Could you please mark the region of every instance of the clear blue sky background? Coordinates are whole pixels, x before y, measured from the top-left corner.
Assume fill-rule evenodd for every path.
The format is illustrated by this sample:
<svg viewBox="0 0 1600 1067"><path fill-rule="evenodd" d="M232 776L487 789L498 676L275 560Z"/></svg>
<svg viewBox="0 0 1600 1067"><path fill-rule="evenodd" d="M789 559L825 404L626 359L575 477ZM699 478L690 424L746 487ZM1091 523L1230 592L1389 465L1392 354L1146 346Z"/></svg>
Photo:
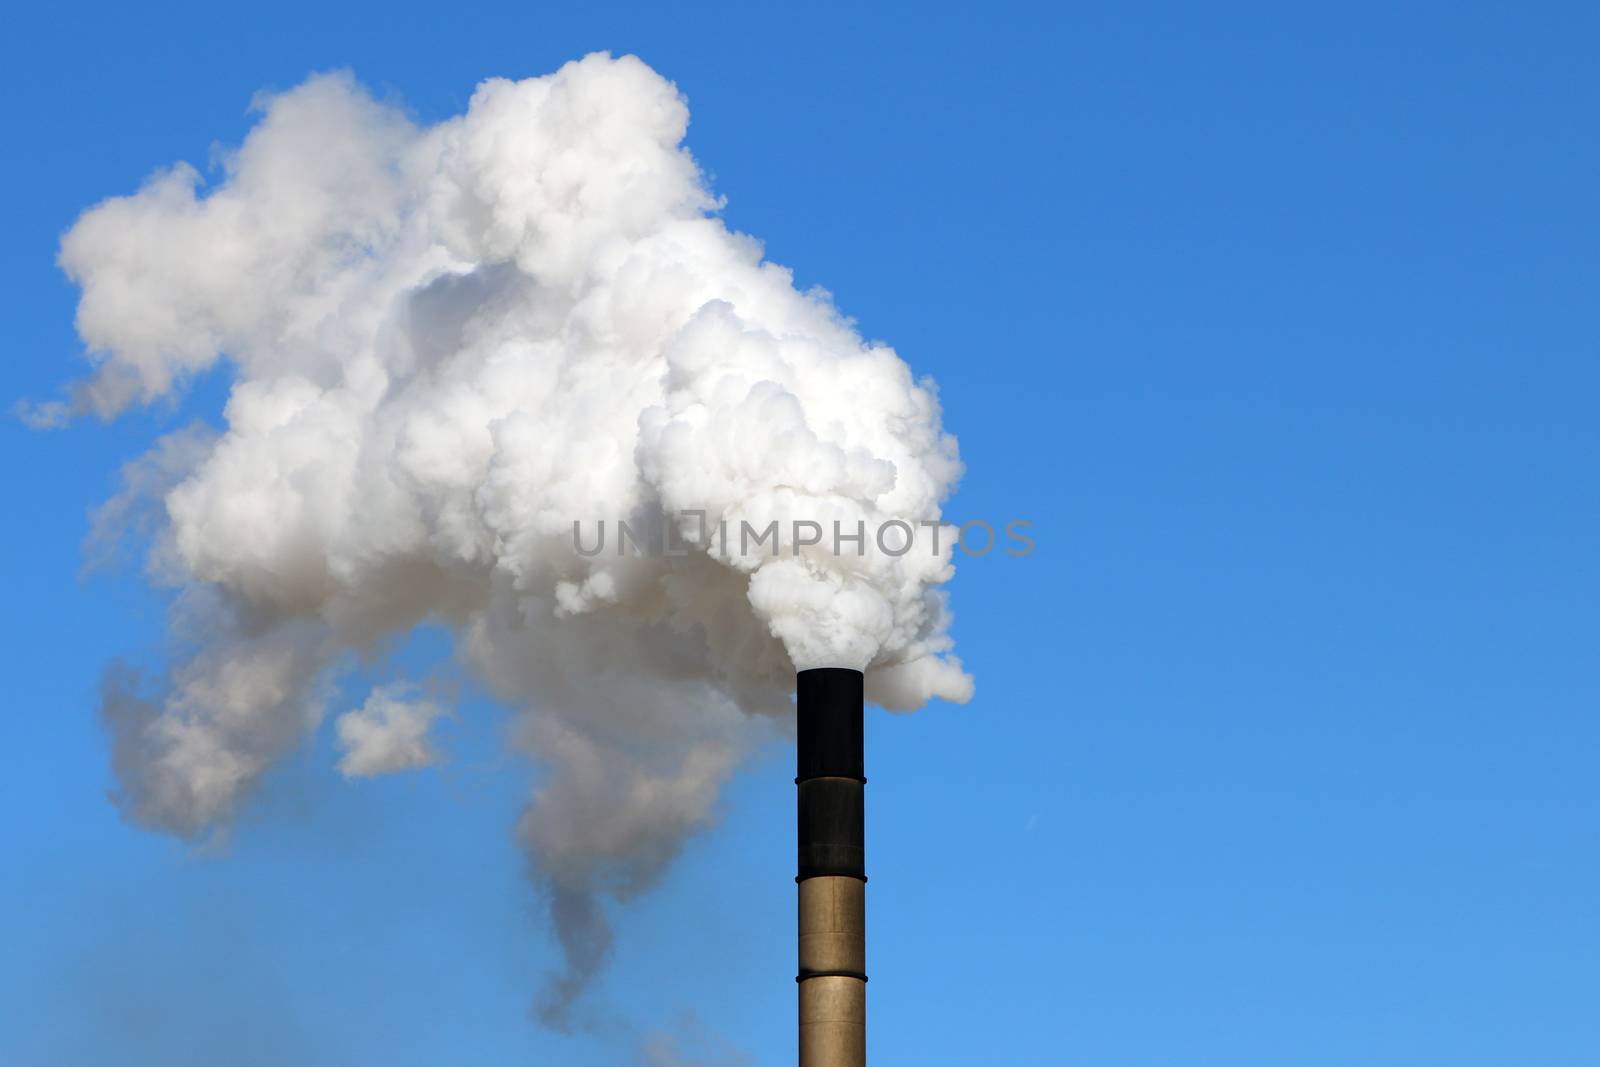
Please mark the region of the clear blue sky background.
<svg viewBox="0 0 1600 1067"><path fill-rule="evenodd" d="M243 137L251 93L343 65L432 121L460 111L479 78L540 74L595 48L635 52L683 88L694 111L689 143L728 199L726 217L938 381L969 468L952 514L1034 520L1036 555L965 562L953 587L959 646L980 687L971 706L870 718L871 1042L876 1064L1582 1066L1600 1063L1600 620L1596 317L1600 10L1586 4L1164 5L910 7L865 16L848 6L268 4L9 6L0 18L3 399L47 396L79 370L71 290L52 265L57 235L97 198L133 190L150 169ZM46 435L3 424L4 705L0 726L0 1061L8 1065L628 1065L655 1030L717 1035L764 1067L793 1063L792 754L775 749L734 783L720 828L694 843L660 891L619 912L619 952L594 1001L605 1025L573 1039L540 1032L525 1009L554 953L508 836L528 779L499 749L504 714L469 690L440 770L351 785L337 779L326 736L278 775L225 854L201 856L118 823L93 705L97 673L111 655L159 656L163 610L132 568L79 580L86 510L111 491L117 465L193 415L215 418L227 383L219 373L177 408ZM401 664L447 655L442 635L421 634Z"/></svg>

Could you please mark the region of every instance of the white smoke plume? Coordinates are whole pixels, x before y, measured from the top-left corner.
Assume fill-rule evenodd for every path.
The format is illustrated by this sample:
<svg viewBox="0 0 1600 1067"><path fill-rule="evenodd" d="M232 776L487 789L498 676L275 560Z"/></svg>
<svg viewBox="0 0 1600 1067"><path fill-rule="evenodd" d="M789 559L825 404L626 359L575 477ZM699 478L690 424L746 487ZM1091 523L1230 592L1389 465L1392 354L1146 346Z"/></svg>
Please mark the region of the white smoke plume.
<svg viewBox="0 0 1600 1067"><path fill-rule="evenodd" d="M539 1004L544 1019L559 1026L611 946L603 901L648 889L689 836L711 824L720 788L770 723L785 723L795 669L831 664L866 669L870 698L894 709L970 697L972 683L952 654L941 584L951 576L950 544L892 556L867 537L861 551L783 541L781 554L717 537L681 555L583 555L572 532L704 510L708 525L791 521L934 524L960 470L954 439L942 431L936 394L887 345L865 342L822 292L800 292L753 238L729 230L684 140L689 111L677 89L637 59L595 54L542 78L484 81L464 115L424 128L337 73L258 100L259 120L211 188L184 163L86 212L63 238L60 263L82 290L76 325L96 367L65 402L40 407L37 422L157 401L224 358L233 378L221 428L178 433L127 468L127 488L100 513L99 535L152 514L150 573L175 589L176 663L156 685L108 671L103 698L124 812L140 824L195 838L224 826L272 766L319 726L339 663L431 620L453 628L463 663L521 716L516 742L543 770L517 832L548 895L568 965ZM425 764L436 756L425 730L441 708L386 690L337 721L345 773L358 776Z"/></svg>
<svg viewBox="0 0 1600 1067"><path fill-rule="evenodd" d="M402 683L374 689L361 709L344 713L336 722L338 744L344 753L337 766L346 777L371 777L424 767L434 763L438 757L428 738L428 731L434 720L444 712L436 702L415 696L414 686Z"/></svg>

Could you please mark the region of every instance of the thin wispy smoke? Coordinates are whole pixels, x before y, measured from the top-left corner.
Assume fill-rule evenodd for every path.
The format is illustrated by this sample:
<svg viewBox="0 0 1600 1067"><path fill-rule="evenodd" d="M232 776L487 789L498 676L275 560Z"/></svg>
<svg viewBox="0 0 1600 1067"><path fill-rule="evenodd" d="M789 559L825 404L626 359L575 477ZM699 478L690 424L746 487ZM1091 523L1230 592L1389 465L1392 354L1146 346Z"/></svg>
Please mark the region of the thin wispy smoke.
<svg viewBox="0 0 1600 1067"><path fill-rule="evenodd" d="M559 1025L611 947L603 898L625 899L655 882L688 837L712 823L720 788L770 724L785 721L794 669L832 664L866 669L870 698L896 709L970 697L972 683L952 654L942 584L953 574L950 550L892 556L870 544L860 556L789 544L776 556L725 542L662 558L586 557L573 549L573 524L704 511L711 523L933 524L961 469L954 440L942 431L936 394L887 345L865 342L822 292L800 292L753 238L729 230L684 140L689 111L677 89L638 60L595 54L540 79L484 81L464 115L424 128L337 73L258 100L259 120L210 188L184 163L156 173L139 191L89 209L63 238L60 263L82 290L76 324L96 367L64 400L34 409L40 424L157 401L224 358L233 379L222 427L174 434L126 469L126 489L99 513L99 541L149 516L152 578L173 587L178 658L160 680L108 673L103 696L124 812L137 823L193 838L224 828L264 775L322 722L337 663L429 620L452 627L463 664L522 716L514 742L545 769L517 830L549 899L568 966L538 1005L544 1019ZM391 689L338 719L343 771L355 777L424 765L437 755L426 729L443 709Z"/></svg>
<svg viewBox="0 0 1600 1067"><path fill-rule="evenodd" d="M645 1067L753 1067L753 1060L724 1040L707 1033L697 1019L691 1016L681 1020L671 1029L659 1031L648 1036L641 1046L640 1051Z"/></svg>

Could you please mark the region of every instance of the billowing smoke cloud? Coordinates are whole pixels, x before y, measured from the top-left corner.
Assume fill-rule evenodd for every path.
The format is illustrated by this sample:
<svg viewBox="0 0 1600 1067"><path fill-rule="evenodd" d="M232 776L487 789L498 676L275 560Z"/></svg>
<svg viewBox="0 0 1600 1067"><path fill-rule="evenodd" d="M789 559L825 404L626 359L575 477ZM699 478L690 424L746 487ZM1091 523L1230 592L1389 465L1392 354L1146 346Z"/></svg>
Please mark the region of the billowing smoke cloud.
<svg viewBox="0 0 1600 1067"><path fill-rule="evenodd" d="M683 140L689 113L676 89L636 59L593 55L542 78L483 82L464 115L424 128L337 74L258 101L260 119L212 188L182 163L83 214L62 241L61 264L83 291L76 322L96 369L62 404L35 409L37 423L158 400L225 357L234 375L222 428L176 433L127 468L127 487L99 516L101 535L150 516L150 573L174 587L175 665L153 685L110 671L103 697L124 811L138 823L194 838L224 826L270 768L320 724L339 662L429 620L453 627L463 663L521 715L515 741L544 769L517 832L546 891L569 964L539 1006L558 1025L611 946L603 903L648 889L689 837L712 822L719 789L769 724L785 721L795 668L836 664L866 669L871 699L898 709L969 697L972 684L952 655L941 584L951 576L950 545L891 555L870 534L891 519L932 530L961 467L930 382L919 382L891 348L863 341L822 292L801 293L754 239L728 230ZM403 690L381 690L336 723L344 773L359 776L426 765L437 755L427 729L442 709ZM660 516L694 546L682 554L617 555L616 522L646 528ZM863 545L804 544L791 534L794 519L869 531ZM782 551L688 528L765 528L779 519ZM592 540L603 521L614 533L606 551L588 555L574 543L575 521Z"/></svg>

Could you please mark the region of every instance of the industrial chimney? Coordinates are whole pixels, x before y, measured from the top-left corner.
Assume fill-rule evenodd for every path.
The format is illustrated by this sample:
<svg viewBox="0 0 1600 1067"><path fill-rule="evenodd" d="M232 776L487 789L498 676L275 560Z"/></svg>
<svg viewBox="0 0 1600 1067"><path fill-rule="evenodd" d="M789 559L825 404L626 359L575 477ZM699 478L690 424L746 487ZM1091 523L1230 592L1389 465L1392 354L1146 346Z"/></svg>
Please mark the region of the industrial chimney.
<svg viewBox="0 0 1600 1067"><path fill-rule="evenodd" d="M865 889L864 848L863 673L852 669L820 668L800 671L797 676L798 905L799 923L798 953L799 1067L865 1067Z"/></svg>

